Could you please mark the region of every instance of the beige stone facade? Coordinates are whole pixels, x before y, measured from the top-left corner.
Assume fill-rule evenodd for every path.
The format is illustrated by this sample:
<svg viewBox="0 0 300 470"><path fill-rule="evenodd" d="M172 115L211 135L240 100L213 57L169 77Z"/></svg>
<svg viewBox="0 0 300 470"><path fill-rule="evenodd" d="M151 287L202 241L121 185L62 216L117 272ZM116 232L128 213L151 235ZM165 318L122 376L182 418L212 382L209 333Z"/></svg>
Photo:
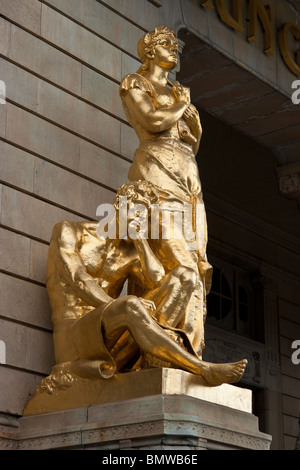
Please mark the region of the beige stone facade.
<svg viewBox="0 0 300 470"><path fill-rule="evenodd" d="M291 103L292 82L299 79L287 66L282 57L276 32L278 27L288 22L300 25L298 2L268 0L274 10L275 54L267 56L264 52L264 35L258 22L258 43L247 41L248 15L245 1L243 8L244 30L239 32L226 25L215 8L204 8L197 0L0 0L0 80L6 84L5 103L0 104L0 278L1 294L0 333L0 432L17 425L26 403L43 377L49 373L54 361L50 310L45 286L48 244L54 224L62 220L95 219L98 204L112 202L117 188L127 180L127 173L138 143L135 133L126 122L118 92L121 77L139 68L136 45L143 33L162 23L173 27L184 45L178 79L191 88L192 97L199 110L204 130L198 160L208 217L209 235L208 258L229 287L230 295L215 291L215 298L231 300L230 312L208 316L206 357L213 360L235 359L243 351L250 362L242 385L253 390L255 413L260 417L260 430L273 436L273 449L292 449L296 446L300 408L300 365L292 362L292 343L300 338L300 259L299 186L295 186L300 150L300 105ZM248 317L238 317L239 285L248 293ZM288 181L283 188L295 188L281 192L280 179L283 175Z"/></svg>

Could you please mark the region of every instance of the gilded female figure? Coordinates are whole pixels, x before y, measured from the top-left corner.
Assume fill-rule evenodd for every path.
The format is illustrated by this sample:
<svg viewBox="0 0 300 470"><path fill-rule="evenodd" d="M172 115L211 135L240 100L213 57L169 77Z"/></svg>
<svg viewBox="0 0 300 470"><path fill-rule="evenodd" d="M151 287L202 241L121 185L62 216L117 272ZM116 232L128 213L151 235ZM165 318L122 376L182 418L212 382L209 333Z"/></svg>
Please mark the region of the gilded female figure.
<svg viewBox="0 0 300 470"><path fill-rule="evenodd" d="M135 130L141 144L135 153L134 160L128 175L130 181L145 180L153 185L160 196L159 206L170 212L171 221L176 225L174 211L182 212L183 217L187 217L187 206L192 213L191 221L198 217L196 243L191 244L189 237L185 236L180 239L172 236L168 238L149 239L149 245L168 273L176 266L186 266L194 272L194 291L187 308L176 318L177 323L171 326L180 328L187 334L194 348L200 356L204 347L204 324L206 313L206 295L210 290L212 269L206 258L207 231L205 213L197 164L195 158L199 148L202 131L198 112L190 102L190 90L177 82L170 87L168 77L170 71L178 64L178 40L173 30L162 26L143 36L138 44L138 52L143 64L137 72L127 75L121 82L120 93L127 119Z"/></svg>

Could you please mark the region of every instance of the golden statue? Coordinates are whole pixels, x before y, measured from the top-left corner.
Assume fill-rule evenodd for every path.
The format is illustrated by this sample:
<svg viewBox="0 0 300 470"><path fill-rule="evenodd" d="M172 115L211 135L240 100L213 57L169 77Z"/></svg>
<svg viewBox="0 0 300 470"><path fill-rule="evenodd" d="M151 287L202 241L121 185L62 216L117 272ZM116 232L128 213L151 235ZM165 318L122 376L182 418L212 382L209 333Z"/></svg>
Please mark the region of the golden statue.
<svg viewBox="0 0 300 470"><path fill-rule="evenodd" d="M69 388L80 377L100 382L118 375L153 367L177 368L201 376L208 386L237 382L243 375L247 360L226 364L212 364L201 360L204 346L204 325L206 313L206 296L210 289L212 269L206 258L207 229L199 176L195 156L198 150L202 132L198 111L190 102L190 91L178 83L170 84L168 74L176 66L178 58L178 43L175 33L167 27L158 27L152 32L145 34L138 43L138 52L143 64L138 71L125 77L120 84L120 94L127 118L139 137L140 144L129 172L129 181L120 188L115 199L113 221L118 229L114 236L102 236L98 222L61 222L54 227L49 249L47 285L52 311L54 345L56 364L37 389L33 401ZM123 200L128 216L124 225L121 214ZM141 214L144 207L147 232L142 229ZM127 295L119 296L127 280L128 284ZM182 230L184 217L190 224L189 230ZM31 414L33 408L30 401L24 414ZM120 235L125 228L125 236Z"/></svg>

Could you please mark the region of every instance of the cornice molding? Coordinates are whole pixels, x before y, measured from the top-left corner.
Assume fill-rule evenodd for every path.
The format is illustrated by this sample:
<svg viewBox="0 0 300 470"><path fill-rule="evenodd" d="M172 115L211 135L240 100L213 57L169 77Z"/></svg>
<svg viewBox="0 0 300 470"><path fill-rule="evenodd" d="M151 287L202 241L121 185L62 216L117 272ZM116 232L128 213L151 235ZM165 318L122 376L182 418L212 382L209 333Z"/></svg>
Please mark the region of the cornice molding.
<svg viewBox="0 0 300 470"><path fill-rule="evenodd" d="M298 206L300 209L300 162L295 162L290 164L277 167L277 173L279 185L279 189L282 195L290 199L294 199L298 201Z"/></svg>

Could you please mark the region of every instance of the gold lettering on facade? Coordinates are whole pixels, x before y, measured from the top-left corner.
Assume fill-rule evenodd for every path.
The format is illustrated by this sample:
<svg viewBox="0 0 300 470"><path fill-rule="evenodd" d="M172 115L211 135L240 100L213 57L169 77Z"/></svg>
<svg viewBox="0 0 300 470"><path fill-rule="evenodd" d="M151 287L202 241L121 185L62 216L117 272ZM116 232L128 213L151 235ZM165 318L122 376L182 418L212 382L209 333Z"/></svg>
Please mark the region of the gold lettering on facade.
<svg viewBox="0 0 300 470"><path fill-rule="evenodd" d="M262 25L264 31L265 37L265 46L264 53L272 55L275 53L275 42L274 25L274 21L273 8L268 5L263 5L260 0L249 0L249 11L250 21L248 41L254 43L258 42L258 18Z"/></svg>
<svg viewBox="0 0 300 470"><path fill-rule="evenodd" d="M264 33L265 42L264 53L268 55L274 55L276 51L276 42L275 23L274 10L272 6L263 4L261 0L249 0L249 30L248 41L252 43L258 43L259 39L259 21L261 24L263 33ZM293 52L292 49L292 38L300 43L300 26L291 22L289 22L279 27L279 43L282 56L285 63L292 73L300 77L300 48ZM227 0L205 0L200 5L207 10L212 10L216 7L221 21L236 31L244 31L243 20L243 0L232 0L232 8L230 13Z"/></svg>
<svg viewBox="0 0 300 470"><path fill-rule="evenodd" d="M295 75L300 76L300 47L293 56L290 48L289 37L292 32L295 39L300 43L300 27L293 23L289 22L283 25L282 25L279 31L279 42L282 55L284 60L286 64L289 68Z"/></svg>
<svg viewBox="0 0 300 470"><path fill-rule="evenodd" d="M210 9L214 9L214 5L212 0L206 0L202 2L201 6L209 10Z"/></svg>
<svg viewBox="0 0 300 470"><path fill-rule="evenodd" d="M233 29L240 32L244 30L243 23L243 9L242 0L233 0L232 5L232 14L228 11L228 7L226 5L226 0L216 0L216 5L221 19L224 23L228 25Z"/></svg>

